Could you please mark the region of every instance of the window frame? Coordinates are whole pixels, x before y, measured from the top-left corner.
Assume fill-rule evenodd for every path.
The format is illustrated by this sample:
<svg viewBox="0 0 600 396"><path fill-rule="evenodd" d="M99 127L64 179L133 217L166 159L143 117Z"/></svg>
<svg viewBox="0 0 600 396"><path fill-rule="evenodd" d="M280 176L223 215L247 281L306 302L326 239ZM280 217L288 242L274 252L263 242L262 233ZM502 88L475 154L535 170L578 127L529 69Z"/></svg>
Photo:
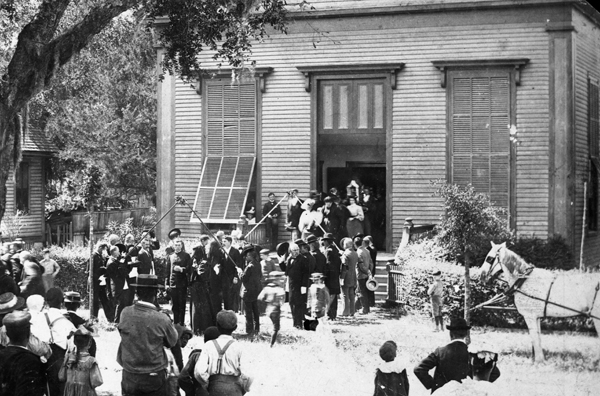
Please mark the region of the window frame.
<svg viewBox="0 0 600 396"><path fill-rule="evenodd" d="M480 66L475 64L461 66L458 64L444 67L442 80L442 84L446 89L446 180L453 183L453 155L452 144L453 140L452 129L453 90L452 77L459 75L474 77L478 75L483 76L489 76L503 74L509 75L509 119L510 125L517 125L516 114L516 88L520 79L520 73L517 68L510 65L485 65ZM516 196L515 192L516 182L516 144L511 140L509 140L509 157L508 164L509 168L508 193L508 206L507 210L510 229L516 230Z"/></svg>
<svg viewBox="0 0 600 396"><path fill-rule="evenodd" d="M19 181L22 181L22 168L25 164L27 167L27 206L26 210L21 211L23 215L28 215L31 211L31 165L29 161L21 161L19 164L19 169L15 175L14 192L14 211L15 215L20 209L18 207L18 196L17 198L19 187Z"/></svg>

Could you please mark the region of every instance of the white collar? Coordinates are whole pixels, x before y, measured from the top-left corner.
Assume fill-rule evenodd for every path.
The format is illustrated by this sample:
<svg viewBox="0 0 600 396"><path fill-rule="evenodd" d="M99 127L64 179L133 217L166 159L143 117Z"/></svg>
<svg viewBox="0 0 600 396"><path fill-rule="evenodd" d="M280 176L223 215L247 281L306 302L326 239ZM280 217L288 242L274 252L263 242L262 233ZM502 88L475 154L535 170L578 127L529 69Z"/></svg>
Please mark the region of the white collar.
<svg viewBox="0 0 600 396"><path fill-rule="evenodd" d="M461 342L465 344L466 345L467 345L466 340L467 339L459 339L461 338L452 340L451 341L450 343L457 342Z"/></svg>
<svg viewBox="0 0 600 396"><path fill-rule="evenodd" d="M139 300L138 299L137 304L148 307L156 308L157 307L153 304L152 303L141 300Z"/></svg>

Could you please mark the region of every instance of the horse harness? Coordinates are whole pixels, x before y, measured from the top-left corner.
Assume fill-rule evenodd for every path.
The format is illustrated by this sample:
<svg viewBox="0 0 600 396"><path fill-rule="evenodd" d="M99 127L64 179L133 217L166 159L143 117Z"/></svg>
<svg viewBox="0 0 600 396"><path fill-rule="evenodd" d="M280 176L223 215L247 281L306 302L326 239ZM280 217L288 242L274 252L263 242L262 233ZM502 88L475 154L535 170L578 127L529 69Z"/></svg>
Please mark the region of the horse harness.
<svg viewBox="0 0 600 396"><path fill-rule="evenodd" d="M506 292L502 293L503 298L510 296L517 292L522 294L527 297L536 300L544 302L544 306L543 317L546 317L547 307L549 305L553 305L576 313L580 315L584 315L590 318L600 320L600 317L591 314L600 288L600 282L596 285L594 297L590 306L587 312L582 312L570 307L565 306L556 302L550 301L550 295L555 281L557 277L555 273L551 282L545 299L532 295L521 290L522 286L535 267L531 266L520 276L517 279L509 288ZM498 262L499 264L499 255L497 251L494 261L494 266ZM488 304L484 303L476 307Z"/></svg>

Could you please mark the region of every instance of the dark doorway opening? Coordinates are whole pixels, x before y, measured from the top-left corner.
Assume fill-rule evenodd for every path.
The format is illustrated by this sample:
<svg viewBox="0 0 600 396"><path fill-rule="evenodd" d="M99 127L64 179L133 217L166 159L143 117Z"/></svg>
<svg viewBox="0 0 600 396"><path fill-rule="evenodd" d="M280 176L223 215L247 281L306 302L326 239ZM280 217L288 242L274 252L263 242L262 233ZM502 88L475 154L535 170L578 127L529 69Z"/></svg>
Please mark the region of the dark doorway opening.
<svg viewBox="0 0 600 396"><path fill-rule="evenodd" d="M363 208L365 215L364 227L366 235L370 234L373 238L375 245L378 250L385 250L386 232L386 169L385 164L377 163L367 163L347 162L347 167L330 167L326 169L326 184L322 190L329 192L331 188L336 188L343 201L347 198L348 194L352 193L348 187L353 180L360 186L358 194L359 198L359 202ZM367 191L371 194L368 199L364 196Z"/></svg>

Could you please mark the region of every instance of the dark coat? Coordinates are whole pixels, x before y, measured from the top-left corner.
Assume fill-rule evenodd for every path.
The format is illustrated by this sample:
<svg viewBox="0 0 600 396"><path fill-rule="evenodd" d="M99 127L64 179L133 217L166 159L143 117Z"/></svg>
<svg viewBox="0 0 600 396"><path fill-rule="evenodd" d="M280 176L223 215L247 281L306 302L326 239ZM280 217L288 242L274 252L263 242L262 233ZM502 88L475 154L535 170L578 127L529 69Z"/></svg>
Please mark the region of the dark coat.
<svg viewBox="0 0 600 396"><path fill-rule="evenodd" d="M332 233L338 241L341 232L342 224L345 224L345 217L343 212L337 204L332 204L331 208L327 209L325 205L321 210L323 214L323 220L322 225L324 229L328 232Z"/></svg>
<svg viewBox="0 0 600 396"><path fill-rule="evenodd" d="M243 286L241 291L241 295L242 299L246 302L251 302L256 301L259 294L262 289L261 280L262 274L262 270L259 262L250 262L246 267L241 277Z"/></svg>
<svg viewBox="0 0 600 396"><path fill-rule="evenodd" d="M138 274L150 274L152 269L152 266L153 262L151 253L148 251L143 249L139 251L138 258Z"/></svg>
<svg viewBox="0 0 600 396"><path fill-rule="evenodd" d="M308 262L305 256L299 254L295 259L291 255L286 261L281 263L280 268L287 274L289 281L289 302L292 304L299 304L306 301L306 294L302 295L301 291L301 287L305 287L308 288L309 284L309 271Z"/></svg>
<svg viewBox="0 0 600 396"><path fill-rule="evenodd" d="M42 279L43 267L36 262L30 260L26 260L23 265L22 280L20 283L21 291L21 297L26 299L31 295L38 294L44 296L45 294L45 288Z"/></svg>
<svg viewBox="0 0 600 396"><path fill-rule="evenodd" d="M207 256L205 246L199 245L193 249L193 253L191 257L192 259L192 266L196 266L196 270L192 270L189 276L189 283L193 283L200 280L200 277L198 273L198 267L200 267L202 262L207 260Z"/></svg>
<svg viewBox="0 0 600 396"><path fill-rule="evenodd" d="M298 200L295 205L289 205L288 203L288 221L292 227L298 227L299 221L303 211L300 201Z"/></svg>
<svg viewBox="0 0 600 396"><path fill-rule="evenodd" d="M0 351L0 389L4 390L3 394L11 395L44 396L46 391L46 368L38 356L26 349L16 346L9 346Z"/></svg>
<svg viewBox="0 0 600 396"><path fill-rule="evenodd" d="M450 381L454 380L460 382L467 377L471 375L468 348L466 344L460 341L455 341L438 348L414 368L414 372L416 376L427 389L431 389L432 393ZM500 375L497 367L491 376L496 378ZM432 368L436 368L433 377L428 373Z"/></svg>
<svg viewBox="0 0 600 396"><path fill-rule="evenodd" d="M315 260L315 266L312 270L312 272L314 272L321 273L325 275L326 263L326 257L318 250L310 252L312 256Z"/></svg>
<svg viewBox="0 0 600 396"><path fill-rule="evenodd" d="M340 252L335 246L331 246L326 249L325 254L326 259L325 274L325 284L329 290L331 294L340 294L340 281L341 263Z"/></svg>
<svg viewBox="0 0 600 396"><path fill-rule="evenodd" d="M169 280L168 285L173 288L188 287L188 277L191 272L192 268L192 261L191 256L187 253L182 251L178 253L172 253L167 259L167 274L169 274ZM182 267L182 272L176 272L171 270L176 266Z"/></svg>
<svg viewBox="0 0 600 396"><path fill-rule="evenodd" d="M18 296L20 295L20 290L11 276L7 274L0 274L0 295L5 293L10 292Z"/></svg>
<svg viewBox="0 0 600 396"><path fill-rule="evenodd" d="M112 295L115 298L120 295L123 291L124 286L129 273L129 269L126 263L124 258L118 257L116 258L111 256L108 260L106 268L106 274L110 279L110 283Z"/></svg>
<svg viewBox="0 0 600 396"><path fill-rule="evenodd" d="M275 209L271 212L270 216L274 217L272 218L277 218L281 217L282 212L281 211L281 207L276 203L278 202L273 202L267 201L263 207L262 210L262 214L263 218L265 216L275 207Z"/></svg>
<svg viewBox="0 0 600 396"><path fill-rule="evenodd" d="M106 275L107 269L106 265L106 261L101 253L95 252L93 254L93 267L92 278L94 282L95 286L99 286L99 276Z"/></svg>

